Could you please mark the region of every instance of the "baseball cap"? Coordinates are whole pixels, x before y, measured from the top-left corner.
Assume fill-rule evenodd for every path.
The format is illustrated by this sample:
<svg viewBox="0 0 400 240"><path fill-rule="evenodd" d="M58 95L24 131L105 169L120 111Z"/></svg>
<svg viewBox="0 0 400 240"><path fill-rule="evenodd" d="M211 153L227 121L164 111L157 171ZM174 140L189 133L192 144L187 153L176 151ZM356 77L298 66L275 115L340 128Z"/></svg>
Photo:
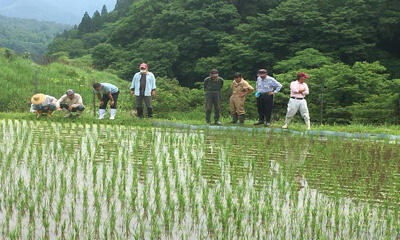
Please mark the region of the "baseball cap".
<svg viewBox="0 0 400 240"><path fill-rule="evenodd" d="M147 68L149 66L145 63L141 63L143 64L140 64L140 68Z"/></svg>
<svg viewBox="0 0 400 240"><path fill-rule="evenodd" d="M69 96L73 95L74 94L75 94L74 90L70 89L66 91L66 94Z"/></svg>
<svg viewBox="0 0 400 240"><path fill-rule="evenodd" d="M301 72L297 74L297 78L304 78L302 77L306 78L310 78L310 76L308 76L305 72Z"/></svg>

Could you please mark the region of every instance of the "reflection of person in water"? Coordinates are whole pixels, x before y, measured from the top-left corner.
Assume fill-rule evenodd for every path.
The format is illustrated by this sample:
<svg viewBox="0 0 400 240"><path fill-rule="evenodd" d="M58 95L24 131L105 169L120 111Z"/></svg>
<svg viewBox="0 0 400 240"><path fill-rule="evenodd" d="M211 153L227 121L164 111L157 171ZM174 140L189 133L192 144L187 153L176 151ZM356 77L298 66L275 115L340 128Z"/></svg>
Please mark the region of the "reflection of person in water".
<svg viewBox="0 0 400 240"><path fill-rule="evenodd" d="M299 151L294 151L291 149L287 149L285 156L285 160L284 164L286 165L285 168L289 169L294 172L294 181L298 183L299 187L299 191L308 185L307 181L303 174L302 175L301 169L302 165L306 162L307 155L309 148L309 144L306 142L299 142L300 146L298 147ZM288 141L294 141L291 139L286 139L286 138L282 141L286 141L285 145L287 146L291 146L291 144L287 142Z"/></svg>

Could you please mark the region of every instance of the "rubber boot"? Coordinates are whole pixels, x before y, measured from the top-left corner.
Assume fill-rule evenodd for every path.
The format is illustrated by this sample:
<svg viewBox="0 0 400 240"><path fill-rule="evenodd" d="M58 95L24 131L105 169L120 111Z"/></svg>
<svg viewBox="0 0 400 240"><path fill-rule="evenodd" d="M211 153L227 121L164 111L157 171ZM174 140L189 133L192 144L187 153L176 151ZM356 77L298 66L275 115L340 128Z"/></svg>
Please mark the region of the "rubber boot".
<svg viewBox="0 0 400 240"><path fill-rule="evenodd" d="M97 119L101 120L104 119L106 111L106 109L99 109L99 118Z"/></svg>
<svg viewBox="0 0 400 240"><path fill-rule="evenodd" d="M51 110L47 111L47 117L51 117L51 116L53 112L54 111L49 111Z"/></svg>
<svg viewBox="0 0 400 240"><path fill-rule="evenodd" d="M237 114L233 114L232 117L232 122L230 123L235 124L236 124L238 120L238 115Z"/></svg>
<svg viewBox="0 0 400 240"><path fill-rule="evenodd" d="M242 125L244 124L245 120L245 115L240 115L239 118L239 124Z"/></svg>
<svg viewBox="0 0 400 240"><path fill-rule="evenodd" d="M143 108L141 107L137 107L137 115L139 118L143 118Z"/></svg>
<svg viewBox="0 0 400 240"><path fill-rule="evenodd" d="M148 118L151 119L153 118L153 109L151 108L147 108Z"/></svg>
<svg viewBox="0 0 400 240"><path fill-rule="evenodd" d="M67 118L71 117L71 112L67 109L64 108L63 110L65 114L65 116L63 117Z"/></svg>
<svg viewBox="0 0 400 240"><path fill-rule="evenodd" d="M285 121L284 125L282 127L283 129L287 129L290 123L291 119L290 118L286 118Z"/></svg>
<svg viewBox="0 0 400 240"><path fill-rule="evenodd" d="M38 119L42 116L43 112L44 111L37 111L37 119Z"/></svg>
<svg viewBox="0 0 400 240"><path fill-rule="evenodd" d="M309 119L307 119L305 120L307 132L309 130L311 130L311 124Z"/></svg>
<svg viewBox="0 0 400 240"><path fill-rule="evenodd" d="M115 109L110 109L110 120L114 120L116 115L116 111L118 110Z"/></svg>

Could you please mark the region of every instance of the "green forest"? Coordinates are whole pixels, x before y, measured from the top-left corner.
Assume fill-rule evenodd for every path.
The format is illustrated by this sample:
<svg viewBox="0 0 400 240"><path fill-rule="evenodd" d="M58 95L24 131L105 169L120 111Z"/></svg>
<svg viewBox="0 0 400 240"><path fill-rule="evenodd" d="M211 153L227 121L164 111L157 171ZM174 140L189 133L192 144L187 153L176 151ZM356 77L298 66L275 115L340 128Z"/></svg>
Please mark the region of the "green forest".
<svg viewBox="0 0 400 240"><path fill-rule="evenodd" d="M67 25L41 21L26 19L12 18L0 16L0 47L5 47L11 49L20 54L28 51L30 55L35 58L43 55L45 52L49 43L53 40L56 35L62 33L66 29L72 28Z"/></svg>
<svg viewBox="0 0 400 240"><path fill-rule="evenodd" d="M84 58L97 69L117 74L121 79L130 80L141 62L146 61L149 65L150 69L156 76L177 79L182 86L191 87L199 87L211 68L218 68L222 77L231 79L234 72L239 71L249 80L255 80L257 69L267 68L269 73L284 84L283 90L276 98L276 108L284 110L287 102L290 82L298 71L307 71L311 76L309 82L311 93L309 99L311 115L314 121L348 123L356 121L378 123L399 121L400 49L400 2L396 0L345 0L341 1L321 0L171 0L118 0L115 10L109 12L105 9L90 16L87 12L78 26L61 34L50 44L46 55L50 57Z"/></svg>

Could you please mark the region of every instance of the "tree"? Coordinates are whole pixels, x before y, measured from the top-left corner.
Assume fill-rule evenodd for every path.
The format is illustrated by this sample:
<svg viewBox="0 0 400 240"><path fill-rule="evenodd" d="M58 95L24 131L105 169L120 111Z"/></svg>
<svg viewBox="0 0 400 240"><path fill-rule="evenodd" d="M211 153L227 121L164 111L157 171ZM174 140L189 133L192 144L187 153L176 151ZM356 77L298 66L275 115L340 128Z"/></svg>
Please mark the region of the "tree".
<svg viewBox="0 0 400 240"><path fill-rule="evenodd" d="M80 24L79 23L78 29L79 35L83 35L83 34L92 32L93 31L93 27L92 20L88 13L89 12L85 12L85 13Z"/></svg>
<svg viewBox="0 0 400 240"><path fill-rule="evenodd" d="M106 5L103 5L101 12L101 16L104 18L106 18L108 14L108 10Z"/></svg>

